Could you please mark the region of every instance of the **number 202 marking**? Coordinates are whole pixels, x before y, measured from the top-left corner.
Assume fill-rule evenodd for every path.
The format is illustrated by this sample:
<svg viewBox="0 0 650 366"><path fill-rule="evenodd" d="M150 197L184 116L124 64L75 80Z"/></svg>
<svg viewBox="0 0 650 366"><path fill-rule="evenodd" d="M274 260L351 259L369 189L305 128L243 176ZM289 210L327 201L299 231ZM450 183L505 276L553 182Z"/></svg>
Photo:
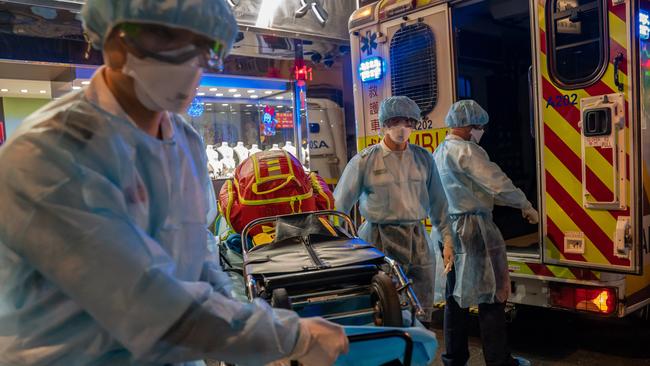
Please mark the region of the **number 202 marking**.
<svg viewBox="0 0 650 366"><path fill-rule="evenodd" d="M552 96L547 99L546 108L553 107L565 107L570 106L577 105L577 98L578 98L577 94L573 94L569 95L560 95Z"/></svg>

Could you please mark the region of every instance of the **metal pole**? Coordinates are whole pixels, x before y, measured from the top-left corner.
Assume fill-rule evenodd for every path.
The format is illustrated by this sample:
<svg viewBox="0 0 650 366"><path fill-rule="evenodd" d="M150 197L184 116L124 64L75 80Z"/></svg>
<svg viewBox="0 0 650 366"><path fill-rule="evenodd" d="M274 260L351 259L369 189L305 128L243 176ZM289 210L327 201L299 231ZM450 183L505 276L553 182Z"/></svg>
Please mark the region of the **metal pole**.
<svg viewBox="0 0 650 366"><path fill-rule="evenodd" d="M305 66L302 40L294 40L295 50L294 79L293 85L294 111L293 115L294 119L295 143L297 155L296 157L306 166L306 158L303 153L303 137L307 143L307 150L309 147L309 132L307 118L307 107L306 96L307 90L306 79L306 75L300 72L305 70ZM305 132L303 136L303 128L305 128Z"/></svg>

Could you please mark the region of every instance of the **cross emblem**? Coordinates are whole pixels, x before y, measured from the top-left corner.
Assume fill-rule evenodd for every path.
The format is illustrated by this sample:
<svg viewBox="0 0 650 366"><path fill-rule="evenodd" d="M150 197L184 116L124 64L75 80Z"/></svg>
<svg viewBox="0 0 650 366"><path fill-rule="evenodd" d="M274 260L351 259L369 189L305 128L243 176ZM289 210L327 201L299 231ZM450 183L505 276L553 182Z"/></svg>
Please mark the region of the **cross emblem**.
<svg viewBox="0 0 650 366"><path fill-rule="evenodd" d="M377 48L378 45L376 41L377 39L377 34L375 33L371 33L370 31L366 31L366 36L362 36L361 39L362 46L361 49L362 52L366 52L368 56L372 55L372 50Z"/></svg>
<svg viewBox="0 0 650 366"><path fill-rule="evenodd" d="M328 13L320 3L319 0L300 0L301 6L295 13L296 18L301 18L307 14L311 10L315 15L318 21L321 26L325 26L328 19Z"/></svg>

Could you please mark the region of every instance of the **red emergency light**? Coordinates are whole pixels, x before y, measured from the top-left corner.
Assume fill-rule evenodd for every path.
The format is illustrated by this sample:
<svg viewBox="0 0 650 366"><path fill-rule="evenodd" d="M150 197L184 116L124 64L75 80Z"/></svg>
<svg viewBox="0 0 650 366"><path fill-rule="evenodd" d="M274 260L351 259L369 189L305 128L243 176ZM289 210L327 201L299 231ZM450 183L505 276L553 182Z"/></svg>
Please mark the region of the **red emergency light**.
<svg viewBox="0 0 650 366"><path fill-rule="evenodd" d="M305 65L301 66L303 67L295 66L295 69L294 67L295 80L300 81L311 81L312 79L312 68Z"/></svg>
<svg viewBox="0 0 650 366"><path fill-rule="evenodd" d="M611 315L616 311L617 305L617 293L615 288L607 287L596 287L578 286L563 284L552 284L550 287L550 302L552 306L567 309L596 313L604 315Z"/></svg>

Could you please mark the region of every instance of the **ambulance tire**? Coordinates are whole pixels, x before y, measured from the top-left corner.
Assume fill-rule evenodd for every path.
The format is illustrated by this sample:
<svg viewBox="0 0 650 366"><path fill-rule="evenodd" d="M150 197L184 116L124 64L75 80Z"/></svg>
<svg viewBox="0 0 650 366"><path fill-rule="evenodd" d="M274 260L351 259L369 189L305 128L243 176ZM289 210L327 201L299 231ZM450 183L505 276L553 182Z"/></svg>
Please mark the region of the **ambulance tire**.
<svg viewBox="0 0 650 366"><path fill-rule="evenodd" d="M279 308L291 310L292 308L291 302L288 294L285 288L280 288L272 290L271 306L275 308Z"/></svg>
<svg viewBox="0 0 650 366"><path fill-rule="evenodd" d="M376 326L382 326L399 327L403 326L403 321L399 296L390 276L383 272L379 272L372 278L371 285L371 297L372 305L375 310L374 320Z"/></svg>

